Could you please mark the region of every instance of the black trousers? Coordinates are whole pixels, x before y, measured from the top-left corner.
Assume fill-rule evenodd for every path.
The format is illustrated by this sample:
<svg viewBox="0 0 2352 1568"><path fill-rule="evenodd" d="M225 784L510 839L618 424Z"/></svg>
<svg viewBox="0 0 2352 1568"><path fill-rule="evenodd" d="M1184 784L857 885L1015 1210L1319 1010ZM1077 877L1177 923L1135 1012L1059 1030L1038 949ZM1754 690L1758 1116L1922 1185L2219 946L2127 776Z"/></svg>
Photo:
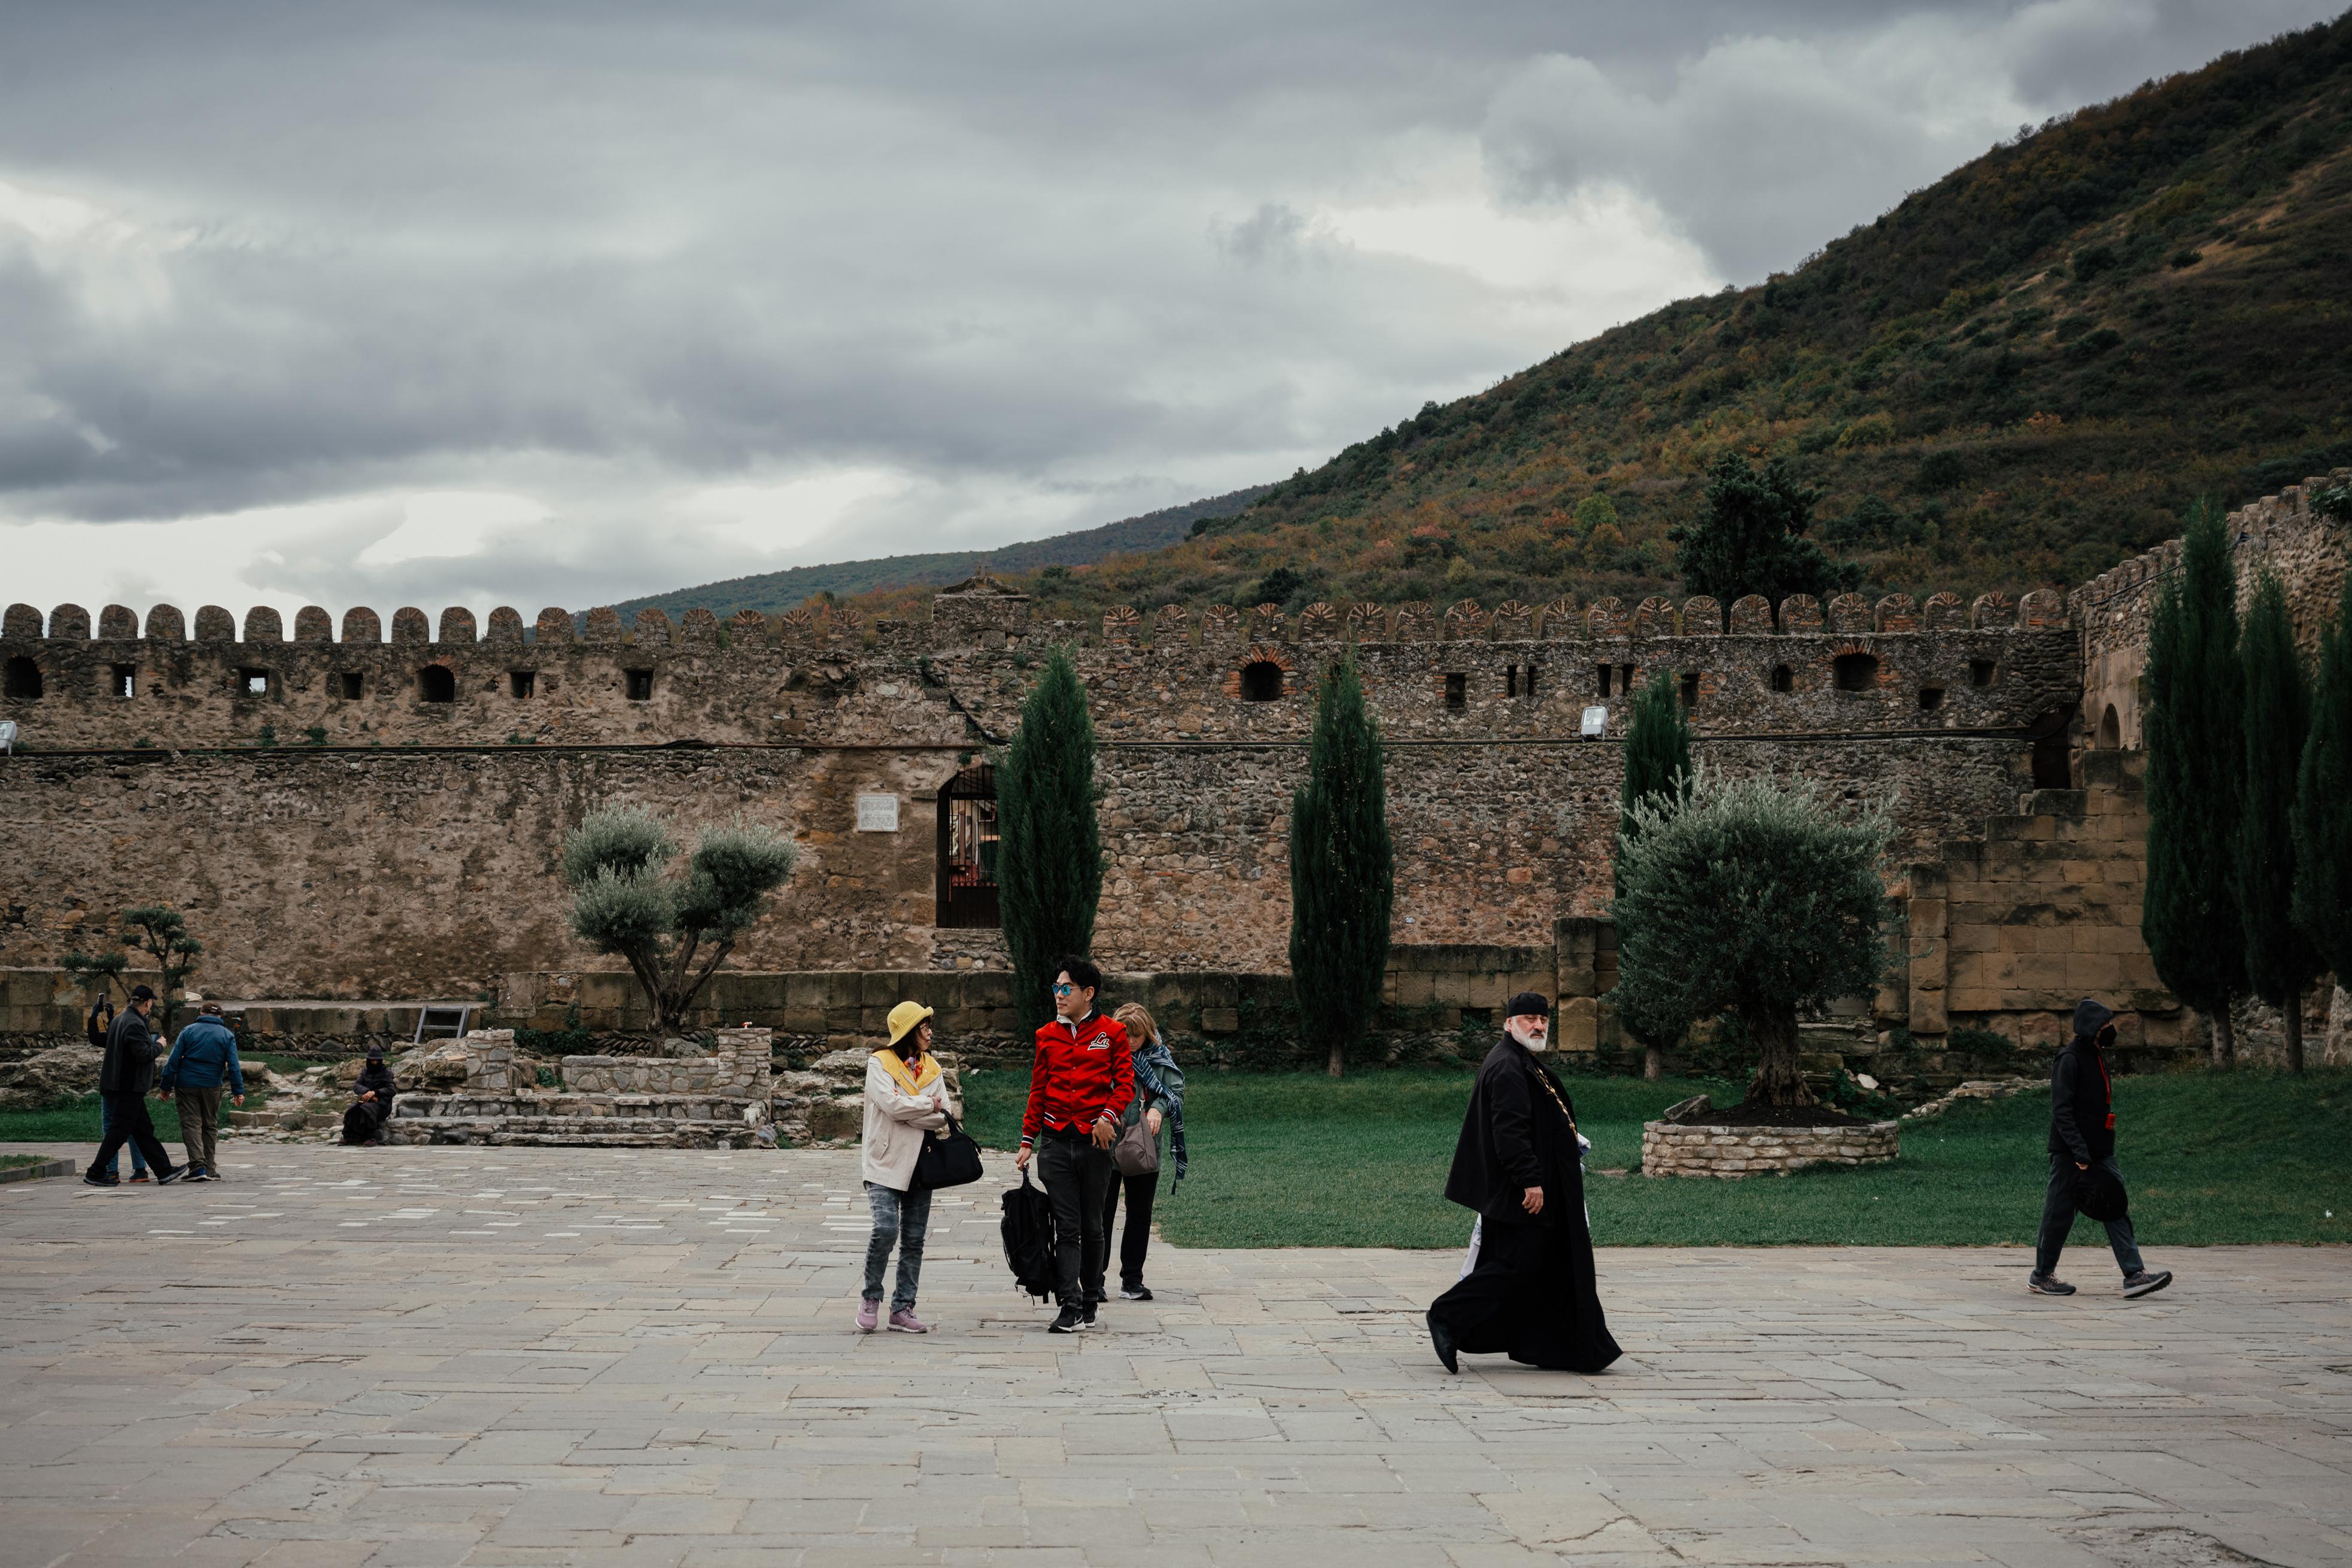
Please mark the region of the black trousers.
<svg viewBox="0 0 2352 1568"><path fill-rule="evenodd" d="M1062 1306L1082 1306L1105 1300L1104 1280L1107 1259L1107 1229L1104 1205L1105 1190L1117 1174L1110 1151L1095 1147L1088 1136L1047 1132L1037 1138L1035 1161L1055 1215L1058 1244L1056 1300Z"/></svg>
<svg viewBox="0 0 2352 1568"><path fill-rule="evenodd" d="M1115 1226L1122 1189L1127 1201L1128 1215L1119 1247L1120 1277L1123 1289L1134 1289L1142 1287L1144 1264L1150 1237L1150 1225L1156 1194L1158 1171L1130 1177L1115 1173L1108 1184L1103 1210L1103 1227L1107 1245Z"/></svg>
<svg viewBox="0 0 2352 1568"><path fill-rule="evenodd" d="M174 1168L167 1151L156 1134L143 1093L105 1094L108 1130L88 1173L100 1176L113 1174L121 1149L125 1142L134 1142L152 1171L159 1177L170 1175Z"/></svg>
<svg viewBox="0 0 2352 1568"><path fill-rule="evenodd" d="M2054 1152L2050 1155L2050 1175L2037 1241L2036 1273L2045 1276L2053 1274L2076 1219L2075 1184L2077 1173L2072 1156ZM2126 1279L2142 1270L2144 1266L2129 1216L2104 1225L2116 1261ZM2098 1161L2120 1184L2123 1174L2112 1152Z"/></svg>

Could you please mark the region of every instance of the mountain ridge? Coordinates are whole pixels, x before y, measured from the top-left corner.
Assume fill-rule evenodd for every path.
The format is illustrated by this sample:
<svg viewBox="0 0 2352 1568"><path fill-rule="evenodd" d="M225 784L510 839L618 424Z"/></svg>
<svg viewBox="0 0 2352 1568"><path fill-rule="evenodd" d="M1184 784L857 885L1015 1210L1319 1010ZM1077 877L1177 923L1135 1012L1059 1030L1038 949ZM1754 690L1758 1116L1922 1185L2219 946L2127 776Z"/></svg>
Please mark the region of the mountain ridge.
<svg viewBox="0 0 2352 1568"><path fill-rule="evenodd" d="M722 620L743 608L775 615L824 595L843 599L879 589L946 585L968 578L982 565L997 574L1032 573L1052 565L1086 565L1119 552L1146 551L1183 539L1198 519L1232 514L1264 494L1271 486L1255 485L1087 529L982 551L919 553L783 569L636 597L613 606L626 623L641 609L656 608L675 617L692 606L707 607Z"/></svg>
<svg viewBox="0 0 2352 1568"><path fill-rule="evenodd" d="M1025 576L1043 616L1086 620L1116 605L1382 602L1631 597L1674 589L1673 527L1696 515L1704 468L1724 452L1788 458L1820 493L1813 536L1864 567L1866 591L2021 591L2085 580L2177 531L2185 507L2202 494L2231 504L2352 460L2352 425L2339 390L2352 340L2352 16L2240 50L2003 142L1763 283L1677 301L1562 350L1483 392L1419 412L1158 549ZM908 613L915 594L879 586L862 596L876 613Z"/></svg>

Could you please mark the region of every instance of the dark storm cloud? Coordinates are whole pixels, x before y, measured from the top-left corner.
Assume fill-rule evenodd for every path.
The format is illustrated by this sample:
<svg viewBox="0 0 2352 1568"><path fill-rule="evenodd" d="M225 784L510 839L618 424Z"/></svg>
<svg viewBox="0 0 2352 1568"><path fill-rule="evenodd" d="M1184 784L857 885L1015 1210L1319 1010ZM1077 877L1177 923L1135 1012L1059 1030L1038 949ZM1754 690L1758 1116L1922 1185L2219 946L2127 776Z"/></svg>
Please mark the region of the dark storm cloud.
<svg viewBox="0 0 2352 1568"><path fill-rule="evenodd" d="M2285 0L2202 5L2107 0L1912 6L1840 0L1642 5L1528 3L1464 8L1397 4L1160 7L714 5L48 6L12 14L0 80L0 524L15 536L3 596L162 593L168 574L142 553L98 551L89 524L176 524L257 596L603 598L803 559L991 542L1084 524L1278 473L1673 295L1785 264L2014 127L2320 14ZM437 552L361 559L404 519L404 494L524 495L539 522L444 528Z"/></svg>

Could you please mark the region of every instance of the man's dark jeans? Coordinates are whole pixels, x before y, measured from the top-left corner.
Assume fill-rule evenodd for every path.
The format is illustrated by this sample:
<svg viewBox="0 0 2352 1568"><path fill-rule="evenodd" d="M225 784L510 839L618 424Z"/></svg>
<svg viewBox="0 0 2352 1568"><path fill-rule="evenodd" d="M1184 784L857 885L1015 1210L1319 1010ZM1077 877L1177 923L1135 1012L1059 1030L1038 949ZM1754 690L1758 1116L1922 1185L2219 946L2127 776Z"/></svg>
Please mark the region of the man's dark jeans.
<svg viewBox="0 0 2352 1568"><path fill-rule="evenodd" d="M101 1119L101 1141L113 1131L113 1116L109 1105L112 1097L101 1095L100 1115ZM128 1144L131 1156L133 1176L145 1176L148 1173L145 1157L136 1142ZM119 1158L117 1164L103 1173L119 1176Z"/></svg>
<svg viewBox="0 0 2352 1568"><path fill-rule="evenodd" d="M2036 1272L2044 1277L2053 1273L2076 1216L2075 1186L2078 1171L2071 1154L2052 1152L2050 1177L2037 1244ZM2105 1224L2109 1245L2126 1279L2143 1270L2143 1263L2128 1216ZM2095 1163L2121 1184L2122 1172L2112 1153Z"/></svg>
<svg viewBox="0 0 2352 1568"><path fill-rule="evenodd" d="M1155 1171L1134 1176L1116 1174L1107 1183L1103 1215L1106 1247L1116 1219L1122 1190L1126 1199L1128 1214L1119 1248L1121 1287L1128 1289L1141 1289L1159 1173Z"/></svg>
<svg viewBox="0 0 2352 1568"><path fill-rule="evenodd" d="M1104 1281L1108 1253L1104 1210L1107 1189L1116 1172L1110 1151L1096 1148L1087 1135L1045 1131L1036 1140L1036 1163L1055 1215L1058 1241L1056 1300L1065 1307L1080 1307L1105 1300Z"/></svg>
<svg viewBox="0 0 2352 1568"><path fill-rule="evenodd" d="M143 1094L129 1093L102 1095L105 1132L98 1154L89 1168L89 1174L102 1177L114 1174L119 1153L125 1142L134 1142L156 1177L173 1175L174 1168L167 1151L155 1133Z"/></svg>

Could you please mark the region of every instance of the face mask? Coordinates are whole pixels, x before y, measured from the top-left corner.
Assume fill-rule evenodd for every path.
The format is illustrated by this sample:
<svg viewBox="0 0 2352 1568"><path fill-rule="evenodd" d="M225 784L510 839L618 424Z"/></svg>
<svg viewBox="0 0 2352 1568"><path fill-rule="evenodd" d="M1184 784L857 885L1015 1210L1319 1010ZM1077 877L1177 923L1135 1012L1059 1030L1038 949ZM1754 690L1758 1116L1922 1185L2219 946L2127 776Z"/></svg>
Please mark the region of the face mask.
<svg viewBox="0 0 2352 1568"><path fill-rule="evenodd" d="M1529 1030L1522 1020L1515 1018L1507 1023L1507 1031L1512 1038L1532 1052L1543 1053L1548 1047L1548 1032L1539 1033Z"/></svg>

